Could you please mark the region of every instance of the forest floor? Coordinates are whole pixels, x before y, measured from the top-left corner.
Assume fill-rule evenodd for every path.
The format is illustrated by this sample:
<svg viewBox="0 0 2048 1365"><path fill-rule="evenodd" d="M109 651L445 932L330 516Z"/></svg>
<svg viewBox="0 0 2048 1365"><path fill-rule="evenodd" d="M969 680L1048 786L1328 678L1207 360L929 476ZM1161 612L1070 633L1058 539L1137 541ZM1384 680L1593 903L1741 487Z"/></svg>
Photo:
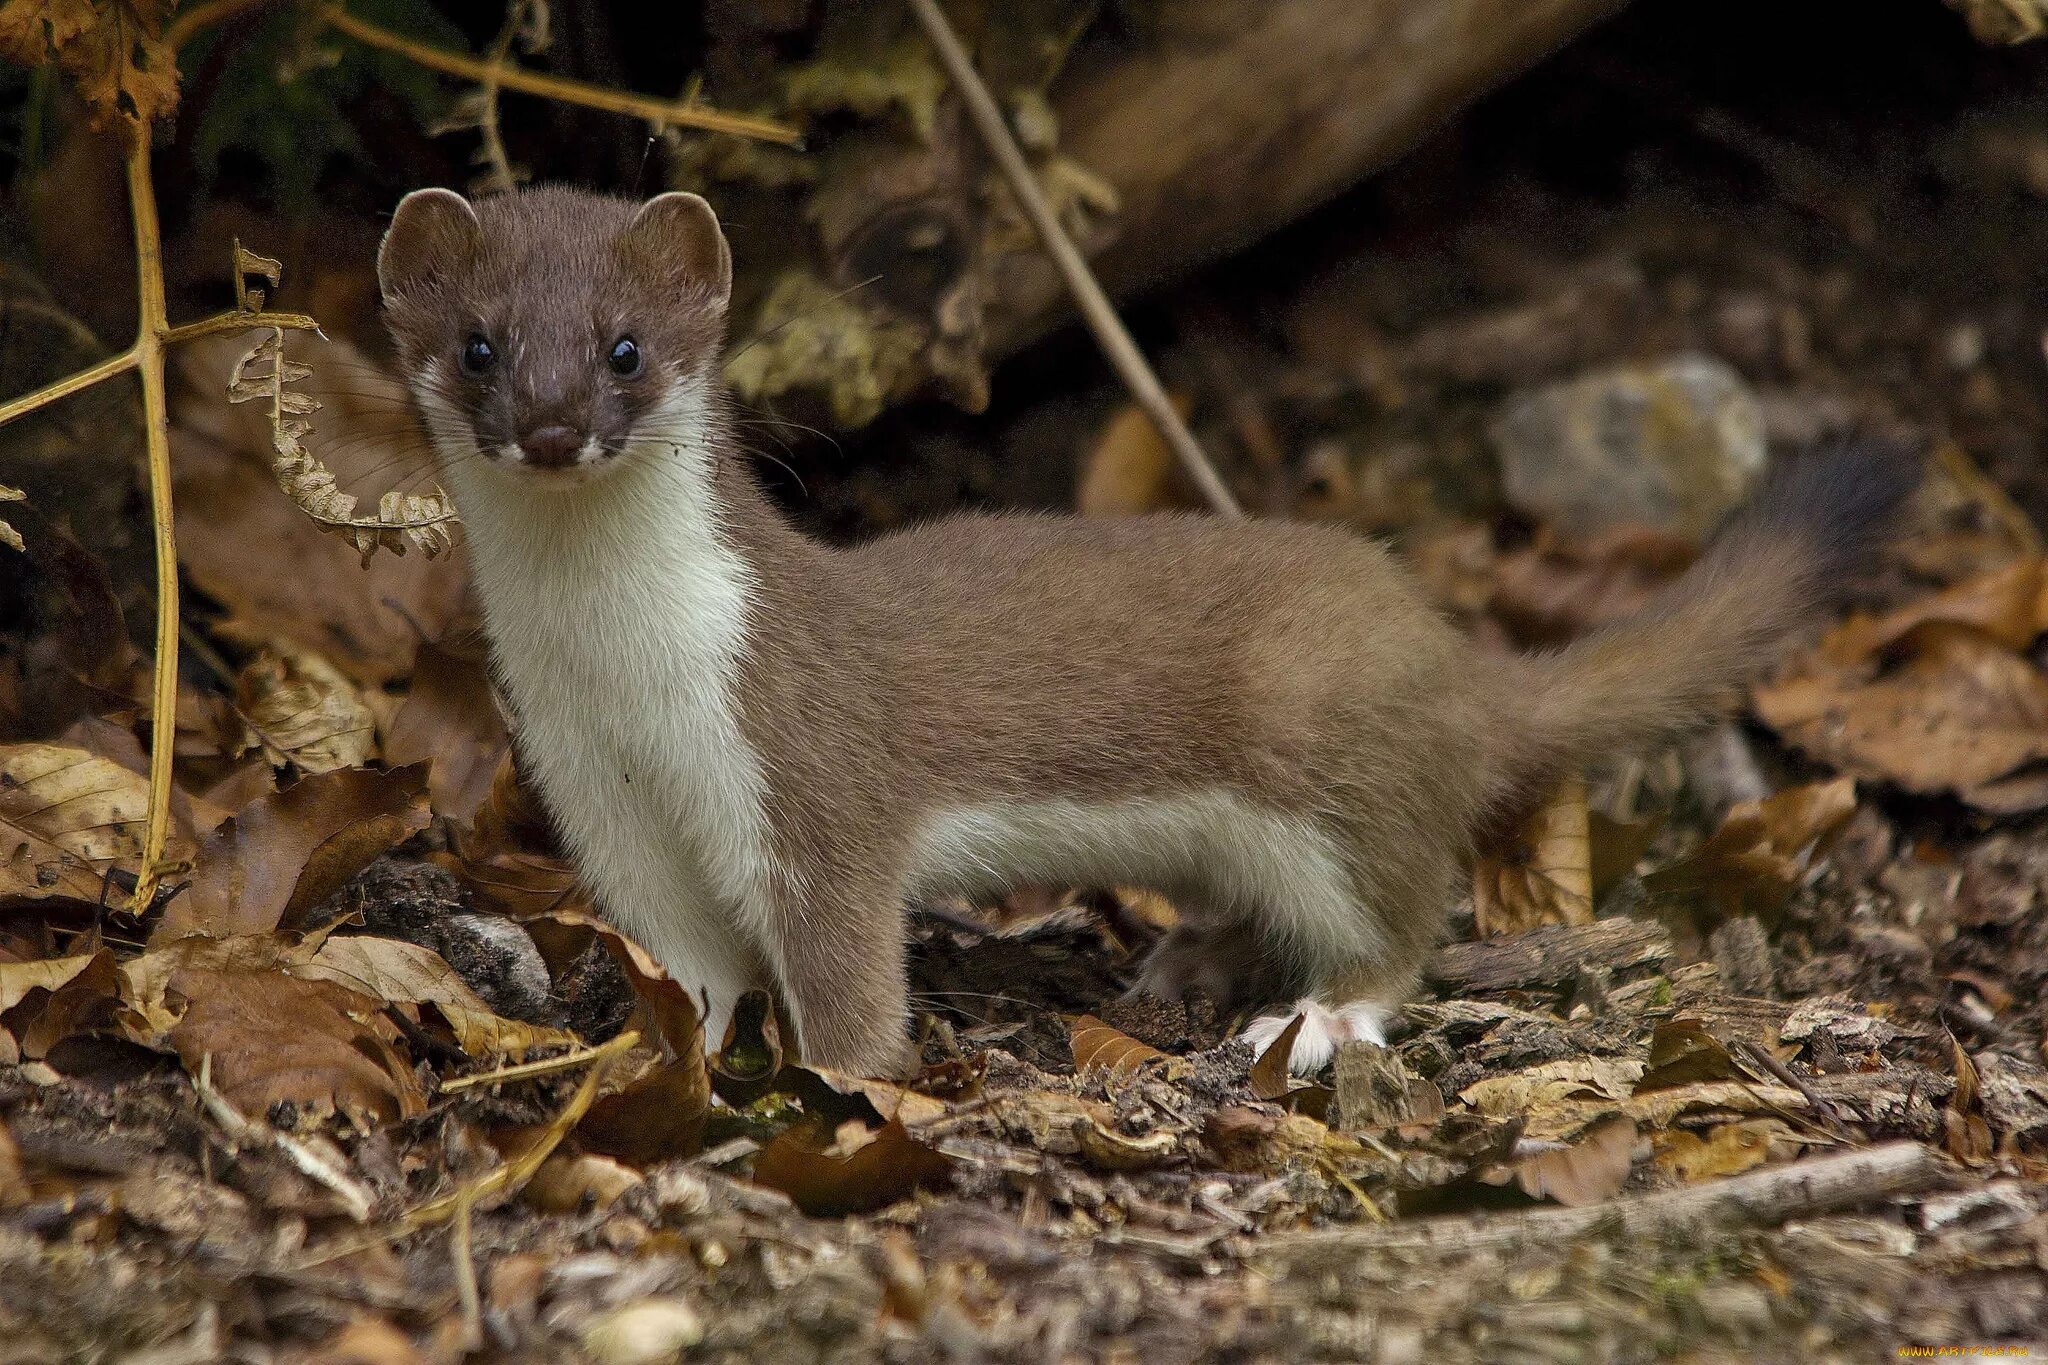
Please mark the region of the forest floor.
<svg viewBox="0 0 2048 1365"><path fill-rule="evenodd" d="M1532 484L1502 480L1503 413L1666 383L1674 357L1712 357L1716 379L1656 390L1686 431L1750 430L1774 453L1873 435L1928 451L1930 475L1906 532L1825 635L1748 694L1736 719L1664 754L1614 756L1519 849L1492 851L1386 1048L1352 1045L1321 1078L1291 1082L1209 1007L1123 995L1174 908L1141 889L1047 890L911 912L922 1071L907 1087L784 1065L771 1025L745 1020L705 1067L689 1001L592 915L516 782L452 564L381 558L369 573L269 489L263 430L204 401L223 352L194 360L177 435L181 553L205 610L179 712L180 846L195 870L167 905L123 909L96 831L136 818L143 778L118 594L89 559L39 558L37 633L10 642L0 706L69 708L63 734L0 746L0 835L22 835L0 883L0 1362L407 1361L899 1360L1852 1361L2048 1350L2048 465L2041 263L2048 260L2048 96L1997 71L1969 89L1908 51L1855 77L1894 92L1886 119L1847 127L1808 116L1849 99L1841 73L1750 100L1649 20L1618 25L1497 96L1379 182L1135 315L1241 495L1261 512L1337 520L1394 538L1443 608L1492 646L1548 646L1626 613L1689 560L1692 504L1570 531L1537 474L1567 466L1568 419L1526 438ZM1118 395L1060 339L1004 370L989 416L914 408L837 447L781 449L796 514L839 536L966 504L1194 505ZM354 371L326 392L338 458L388 393ZM1725 483L1728 440L1699 438L1670 456L1685 490ZM1746 80L1820 70L1790 52L1746 59Z"/></svg>

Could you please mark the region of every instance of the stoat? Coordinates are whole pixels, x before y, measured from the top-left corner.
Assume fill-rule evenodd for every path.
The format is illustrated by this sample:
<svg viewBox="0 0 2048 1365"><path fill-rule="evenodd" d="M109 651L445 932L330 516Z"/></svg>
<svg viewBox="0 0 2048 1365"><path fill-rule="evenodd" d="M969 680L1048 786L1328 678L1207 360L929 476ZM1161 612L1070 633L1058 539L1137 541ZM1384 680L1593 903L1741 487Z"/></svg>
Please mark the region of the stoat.
<svg viewBox="0 0 2048 1365"><path fill-rule="evenodd" d="M407 195L384 237L377 264L392 337L467 531L496 666L537 784L601 908L712 1007L711 1038L742 991L773 986L808 1061L874 1075L906 1061L905 903L921 897L990 895L1017 884L1151 885L1184 915L1150 961L1146 987L1283 1001L1308 1014L1292 1060L1313 1069L1346 1037L1373 1037L1439 935L1476 833L1508 821L1587 757L1650 743L1708 714L1726 689L1762 669L1872 544L1913 482L1900 458L1850 450L1793 462L1726 525L1697 566L1639 616L1553 655L1503 658L1474 649L1424 601L1411 577L1378 546L1331 527L1173 515L1094 520L1048 515L956 516L843 549L813 542L788 525L752 478L717 380L732 276L728 244L703 198L672 192L643 203L543 187L476 202L439 188ZM1285 1015L1255 1022L1256 1040L1275 1036Z"/></svg>

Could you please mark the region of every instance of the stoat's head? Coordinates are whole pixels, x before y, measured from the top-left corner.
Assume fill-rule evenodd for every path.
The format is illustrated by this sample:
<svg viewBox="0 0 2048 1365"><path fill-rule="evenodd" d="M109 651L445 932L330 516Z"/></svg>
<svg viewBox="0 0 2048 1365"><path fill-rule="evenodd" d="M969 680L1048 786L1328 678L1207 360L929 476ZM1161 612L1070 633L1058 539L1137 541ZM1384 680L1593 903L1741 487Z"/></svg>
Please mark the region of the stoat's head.
<svg viewBox="0 0 2048 1365"><path fill-rule="evenodd" d="M698 195L668 192L642 204L551 186L471 202L444 188L416 191L401 200L378 253L378 273L388 321L406 376L443 462L478 460L522 475L557 482L584 479L628 456L694 437L723 334L731 281L730 253L713 211Z"/></svg>

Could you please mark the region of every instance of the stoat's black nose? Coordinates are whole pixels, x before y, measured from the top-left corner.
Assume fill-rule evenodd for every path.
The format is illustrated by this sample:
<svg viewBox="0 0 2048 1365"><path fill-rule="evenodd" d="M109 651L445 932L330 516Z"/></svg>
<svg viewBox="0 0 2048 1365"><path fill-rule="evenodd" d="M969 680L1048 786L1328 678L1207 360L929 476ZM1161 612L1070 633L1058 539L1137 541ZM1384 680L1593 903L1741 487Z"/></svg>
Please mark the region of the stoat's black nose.
<svg viewBox="0 0 2048 1365"><path fill-rule="evenodd" d="M527 462L541 468L565 468L574 464L584 443L583 434L570 426L553 424L536 428L521 435L518 443Z"/></svg>

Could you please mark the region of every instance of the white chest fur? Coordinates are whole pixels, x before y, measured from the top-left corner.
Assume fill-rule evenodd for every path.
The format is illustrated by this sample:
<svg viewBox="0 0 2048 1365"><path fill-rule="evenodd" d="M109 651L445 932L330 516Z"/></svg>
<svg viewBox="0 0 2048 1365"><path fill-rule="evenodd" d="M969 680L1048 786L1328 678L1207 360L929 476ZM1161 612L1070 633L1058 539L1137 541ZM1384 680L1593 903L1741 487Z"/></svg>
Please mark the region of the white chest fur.
<svg viewBox="0 0 2048 1365"><path fill-rule="evenodd" d="M685 398L652 435L596 479L570 484L537 480L530 471L489 467L477 458L448 460L448 475L468 529L498 670L520 722L520 747L583 873L609 916L654 953L686 989L710 995L713 1039L738 993L764 981L766 909L770 872L762 767L740 730L733 688L749 624L750 574L725 535L713 497L696 404Z"/></svg>

